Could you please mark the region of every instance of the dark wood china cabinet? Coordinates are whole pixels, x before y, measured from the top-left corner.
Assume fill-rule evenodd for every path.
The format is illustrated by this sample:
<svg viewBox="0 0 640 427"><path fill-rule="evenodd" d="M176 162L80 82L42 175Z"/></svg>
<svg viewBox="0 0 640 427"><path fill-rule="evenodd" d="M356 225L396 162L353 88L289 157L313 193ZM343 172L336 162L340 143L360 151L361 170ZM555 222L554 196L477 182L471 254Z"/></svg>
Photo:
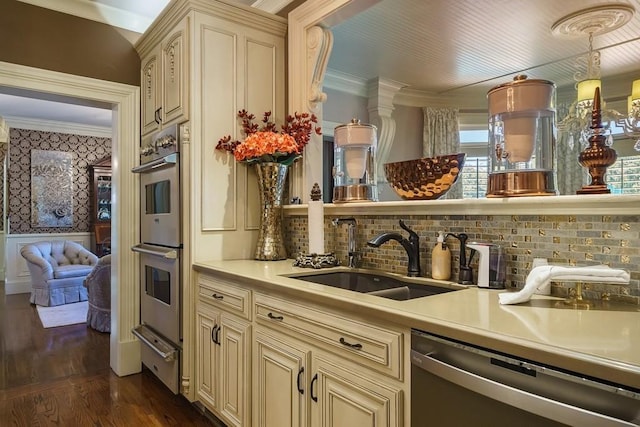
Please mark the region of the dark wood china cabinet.
<svg viewBox="0 0 640 427"><path fill-rule="evenodd" d="M112 182L111 169L111 157L108 156L89 166L90 177L91 181L91 193L90 197L91 203L91 226L94 233L94 237L92 250L97 256L101 257L111 253L111 218L112 214L111 197Z"/></svg>

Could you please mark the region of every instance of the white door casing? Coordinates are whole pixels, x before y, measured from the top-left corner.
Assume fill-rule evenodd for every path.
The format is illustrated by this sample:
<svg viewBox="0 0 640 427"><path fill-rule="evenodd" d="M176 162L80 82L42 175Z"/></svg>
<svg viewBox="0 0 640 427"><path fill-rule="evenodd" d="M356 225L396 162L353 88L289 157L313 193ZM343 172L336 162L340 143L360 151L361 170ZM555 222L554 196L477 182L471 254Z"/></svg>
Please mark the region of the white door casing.
<svg viewBox="0 0 640 427"><path fill-rule="evenodd" d="M139 87L9 63L0 62L0 86L95 101L112 105L112 166L115 195L113 206L112 229L116 230L112 239L112 262L111 266L112 284L111 330L110 341L110 366L118 376L122 376L140 372L141 368L139 343L130 331L137 323L139 316L139 297L137 284L139 280L138 265L138 257L128 249L137 242L139 224L125 219L139 217L139 188L136 175L130 172L135 165L139 150L140 120L140 108Z"/></svg>

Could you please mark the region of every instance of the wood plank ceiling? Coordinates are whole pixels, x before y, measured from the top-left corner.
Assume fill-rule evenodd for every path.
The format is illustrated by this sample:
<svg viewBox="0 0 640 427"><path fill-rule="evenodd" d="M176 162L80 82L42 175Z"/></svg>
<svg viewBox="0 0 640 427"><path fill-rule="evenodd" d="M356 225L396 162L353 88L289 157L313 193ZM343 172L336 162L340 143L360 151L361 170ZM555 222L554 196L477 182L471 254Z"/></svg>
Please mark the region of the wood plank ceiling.
<svg viewBox="0 0 640 427"><path fill-rule="evenodd" d="M517 74L525 74L532 78L551 80L559 87L573 87L573 75L576 70L575 58L588 52L588 36L575 38L562 38L552 35L551 28L556 21L579 10L606 4L622 4L632 6L636 11L630 22L620 28L594 37L594 48L601 50L602 78L631 74L640 79L640 0L612 1L592 0L383 0L346 21L333 26L334 45L328 66L329 72L338 72L366 80L379 77L405 83L409 88L427 93L454 96L458 98L485 96L490 88L509 81Z"/></svg>

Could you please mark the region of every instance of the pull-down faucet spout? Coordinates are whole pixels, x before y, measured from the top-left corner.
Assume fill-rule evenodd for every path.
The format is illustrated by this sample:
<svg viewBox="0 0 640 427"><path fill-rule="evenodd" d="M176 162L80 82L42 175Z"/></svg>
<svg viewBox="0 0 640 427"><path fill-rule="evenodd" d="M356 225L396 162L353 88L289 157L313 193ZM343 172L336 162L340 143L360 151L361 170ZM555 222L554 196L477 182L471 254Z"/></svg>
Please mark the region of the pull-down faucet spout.
<svg viewBox="0 0 640 427"><path fill-rule="evenodd" d="M409 233L409 239L407 239L398 233L383 233L367 242L368 246L374 247L378 247L390 240L394 240L401 244L407 253L408 257L408 271L407 275L410 277L417 277L421 275L420 266L419 241L419 236L415 232L405 225L404 221L399 220L400 227Z"/></svg>
<svg viewBox="0 0 640 427"><path fill-rule="evenodd" d="M351 268L356 268L360 265L361 256L356 247L356 222L355 218L351 217L345 218L336 218L332 220L332 224L337 227L342 224L347 224L348 238L348 246L347 250L348 254L348 266Z"/></svg>

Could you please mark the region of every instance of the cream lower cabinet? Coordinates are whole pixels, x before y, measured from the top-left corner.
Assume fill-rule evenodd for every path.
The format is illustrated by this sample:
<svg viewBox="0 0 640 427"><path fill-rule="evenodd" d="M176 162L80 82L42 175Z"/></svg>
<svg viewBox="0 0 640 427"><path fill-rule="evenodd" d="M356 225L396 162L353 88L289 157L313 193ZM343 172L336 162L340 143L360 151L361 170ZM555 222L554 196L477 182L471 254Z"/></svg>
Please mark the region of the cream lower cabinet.
<svg viewBox="0 0 640 427"><path fill-rule="evenodd" d="M303 427L308 425L309 417L309 376L311 352L305 343L297 342L270 329L258 326L254 329L253 350L252 377L253 392L252 397L253 406L252 417L254 426Z"/></svg>
<svg viewBox="0 0 640 427"><path fill-rule="evenodd" d="M375 427L402 427L402 391L399 386L385 385L385 381L380 381L379 375L365 369L359 369L355 367L348 368L339 357L331 354L317 354L312 357L312 371L313 375L310 385L310 397L313 402L311 406L311 426L342 427L366 426Z"/></svg>
<svg viewBox="0 0 640 427"><path fill-rule="evenodd" d="M196 392L201 403L225 422L229 427L234 426L238 427L250 425L250 404L251 324L247 319L242 317L243 309L249 300L249 292L243 289L235 289L232 284L204 279L200 278L196 325L197 329L196 344L197 369L196 378ZM233 313L239 311L240 315Z"/></svg>
<svg viewBox="0 0 640 427"><path fill-rule="evenodd" d="M253 426L258 427L316 426L347 427L401 427L405 418L404 399L406 392L405 383L399 379L404 376L401 359L403 334L362 324L351 319L336 316L269 296L255 293L255 318L253 368Z"/></svg>
<svg viewBox="0 0 640 427"><path fill-rule="evenodd" d="M275 292L265 293L240 280L236 282L226 277L198 273L196 282L198 293L196 316L196 391L198 400L229 426L284 427L402 427L409 424L408 401L410 368L405 360L408 350L409 330L359 318L325 307L281 296Z"/></svg>

